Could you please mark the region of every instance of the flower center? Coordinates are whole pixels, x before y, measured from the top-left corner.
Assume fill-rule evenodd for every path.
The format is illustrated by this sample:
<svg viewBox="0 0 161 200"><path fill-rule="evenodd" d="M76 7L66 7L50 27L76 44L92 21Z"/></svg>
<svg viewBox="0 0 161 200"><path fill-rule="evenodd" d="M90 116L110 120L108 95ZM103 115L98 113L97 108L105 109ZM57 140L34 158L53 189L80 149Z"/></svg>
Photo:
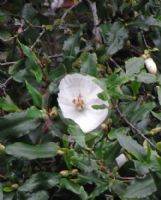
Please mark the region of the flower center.
<svg viewBox="0 0 161 200"><path fill-rule="evenodd" d="M77 110L80 111L82 111L84 108L84 104L85 106L84 101L81 95L80 95L76 98L74 98L72 102Z"/></svg>

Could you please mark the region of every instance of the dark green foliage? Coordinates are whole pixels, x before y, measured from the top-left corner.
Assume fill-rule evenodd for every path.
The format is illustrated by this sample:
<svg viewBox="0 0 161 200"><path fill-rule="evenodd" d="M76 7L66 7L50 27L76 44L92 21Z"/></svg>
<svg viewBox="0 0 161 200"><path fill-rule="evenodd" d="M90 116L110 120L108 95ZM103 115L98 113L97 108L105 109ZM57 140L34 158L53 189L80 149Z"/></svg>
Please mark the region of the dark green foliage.
<svg viewBox="0 0 161 200"><path fill-rule="evenodd" d="M59 200L64 199L79 200L100 200L108 199L113 200L117 199L126 200L161 200L161 107L161 0L96 0L68 1L71 5L66 5L67 1L59 8L54 11L50 5L52 1L46 0L16 0L12 1L6 0L0 0L0 7L0 146L0 200ZM86 134L75 124L69 120L63 118L62 113L58 105L57 98L59 82L66 74L75 72L90 75L97 78L97 84L104 90L98 95L100 99L109 101L109 112L108 117L103 124L91 132ZM144 62L145 55L151 57L157 65L157 73L151 74L146 68ZM126 162L120 168L116 158L123 154L126 158ZM96 109L104 109L105 105L92 105Z"/></svg>

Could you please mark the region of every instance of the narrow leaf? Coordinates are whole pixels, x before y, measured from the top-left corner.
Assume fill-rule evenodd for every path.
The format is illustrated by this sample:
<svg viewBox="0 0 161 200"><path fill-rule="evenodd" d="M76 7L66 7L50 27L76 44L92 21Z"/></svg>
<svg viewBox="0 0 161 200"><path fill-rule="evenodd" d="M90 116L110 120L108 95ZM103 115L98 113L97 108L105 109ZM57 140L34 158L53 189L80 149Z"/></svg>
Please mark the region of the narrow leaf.
<svg viewBox="0 0 161 200"><path fill-rule="evenodd" d="M140 160L144 160L146 157L146 152L144 148L134 140L133 141L132 137L123 135L124 134L118 134L117 137L117 139L120 145L125 149L137 159Z"/></svg>
<svg viewBox="0 0 161 200"><path fill-rule="evenodd" d="M30 160L34 159L43 158L47 158L54 157L56 153L56 149L57 145L56 144L52 142L38 145L34 145L26 144L18 142L7 146L5 150L7 154L14 156L18 158L25 158Z"/></svg>
<svg viewBox="0 0 161 200"><path fill-rule="evenodd" d="M26 86L28 90L28 91L30 94L32 98L34 105L38 107L41 107L42 103L42 97L38 90L37 90L30 84L26 81Z"/></svg>
<svg viewBox="0 0 161 200"><path fill-rule="evenodd" d="M154 193L157 189L156 190L156 186L152 177L151 176L147 176L145 179L137 180L136 180L129 186L127 188L124 195L124 198L144 198L149 196Z"/></svg>

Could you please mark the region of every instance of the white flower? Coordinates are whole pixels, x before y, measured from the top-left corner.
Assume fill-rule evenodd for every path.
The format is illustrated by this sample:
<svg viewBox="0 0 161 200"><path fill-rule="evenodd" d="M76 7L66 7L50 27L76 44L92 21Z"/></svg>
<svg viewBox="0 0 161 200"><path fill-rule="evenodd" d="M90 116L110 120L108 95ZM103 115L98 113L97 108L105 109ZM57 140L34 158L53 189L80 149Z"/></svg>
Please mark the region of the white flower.
<svg viewBox="0 0 161 200"><path fill-rule="evenodd" d="M146 69L147 67L148 72L155 75L157 72L157 68L156 64L152 58L147 58L147 60L146 58L144 62L145 62Z"/></svg>
<svg viewBox="0 0 161 200"><path fill-rule="evenodd" d="M95 129L104 121L107 116L108 112L108 104L107 100L106 102L100 99L97 95L103 91L98 85L94 82L95 78L87 75L83 75L76 73L70 75L66 75L61 81L59 87L58 102L61 109L64 117L67 118L71 119L76 123L79 125L83 132L89 132ZM94 109L92 106L94 105L106 105L106 108L102 109Z"/></svg>
<svg viewBox="0 0 161 200"><path fill-rule="evenodd" d="M53 0L51 4L52 11L53 9L54 11L62 6L64 2L64 0Z"/></svg>

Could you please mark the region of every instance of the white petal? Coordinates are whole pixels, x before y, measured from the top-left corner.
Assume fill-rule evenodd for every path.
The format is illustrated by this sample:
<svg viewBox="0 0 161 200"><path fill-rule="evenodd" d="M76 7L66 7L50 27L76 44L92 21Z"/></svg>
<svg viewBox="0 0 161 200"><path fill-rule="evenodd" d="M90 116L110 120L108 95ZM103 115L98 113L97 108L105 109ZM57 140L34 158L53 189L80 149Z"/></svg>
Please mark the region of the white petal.
<svg viewBox="0 0 161 200"><path fill-rule="evenodd" d="M120 168L127 162L127 158L126 157L123 153L121 154L117 157L115 158L117 159L115 159L118 166Z"/></svg>
<svg viewBox="0 0 161 200"><path fill-rule="evenodd" d="M103 104L108 105L108 102L105 102L98 98L98 93L102 92L102 89L94 82L95 78L90 76L85 76L80 74L74 73L76 74L66 75L61 81L59 87L58 102L61 109L64 117L67 118L71 119L79 125L83 132L89 132L95 129L104 121L107 116L108 112L108 109L101 109L97 110L91 107L94 105L101 105ZM81 95L85 103L85 107L83 111L78 111L75 107L72 102L74 98L78 97L78 95Z"/></svg>

